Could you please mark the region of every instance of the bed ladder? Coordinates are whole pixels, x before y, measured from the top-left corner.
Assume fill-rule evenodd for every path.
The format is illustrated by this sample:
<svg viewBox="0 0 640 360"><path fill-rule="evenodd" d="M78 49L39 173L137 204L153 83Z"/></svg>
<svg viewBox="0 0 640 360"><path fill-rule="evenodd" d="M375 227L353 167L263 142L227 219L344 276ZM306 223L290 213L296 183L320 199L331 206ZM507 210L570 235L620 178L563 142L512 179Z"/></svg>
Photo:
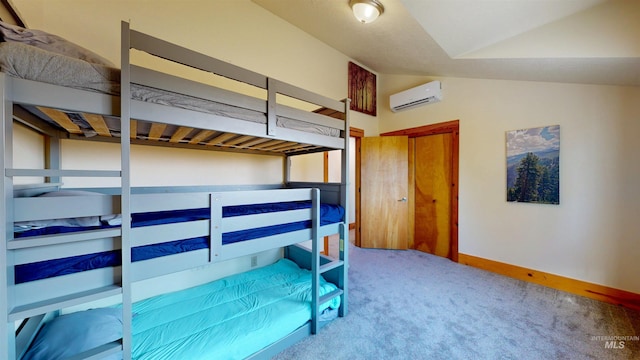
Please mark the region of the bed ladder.
<svg viewBox="0 0 640 360"><path fill-rule="evenodd" d="M322 237L319 233L320 213L319 215L320 189L313 189L312 202L314 211L312 224L312 235L314 240L312 244L312 259L311 263L312 279L312 310L311 333L316 334L319 330L321 326L321 322L319 321L321 305L337 297L341 298L339 314L342 317L346 315L347 303L346 298L347 268L346 263L348 247L345 246L345 240L348 245L348 226L343 222L339 224L339 259L333 259L320 255L319 244ZM334 283L338 287L334 291L320 296L320 278L323 274Z"/></svg>
<svg viewBox="0 0 640 360"><path fill-rule="evenodd" d="M346 290L347 269L345 259L344 234L349 234L343 229L347 227L344 223L340 223L340 257L337 259L333 259L323 256L313 254L312 267L313 280L312 281L312 312L311 333L316 334L323 325L319 320L321 313L320 309L322 305L332 300L337 297L341 298L339 310L339 316L342 317L346 315L347 304L346 301ZM338 287L331 292L320 296L320 278L321 274L325 276ZM329 272L333 272L329 278Z"/></svg>

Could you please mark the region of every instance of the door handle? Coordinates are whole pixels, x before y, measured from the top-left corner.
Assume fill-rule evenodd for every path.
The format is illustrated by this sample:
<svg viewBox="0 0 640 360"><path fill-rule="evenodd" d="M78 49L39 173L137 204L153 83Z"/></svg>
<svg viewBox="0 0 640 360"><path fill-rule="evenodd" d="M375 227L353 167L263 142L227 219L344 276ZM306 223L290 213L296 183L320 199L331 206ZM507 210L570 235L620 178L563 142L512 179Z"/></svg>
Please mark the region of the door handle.
<svg viewBox="0 0 640 360"><path fill-rule="evenodd" d="M402 198L397 201L402 202L407 202L407 198L405 197Z"/></svg>

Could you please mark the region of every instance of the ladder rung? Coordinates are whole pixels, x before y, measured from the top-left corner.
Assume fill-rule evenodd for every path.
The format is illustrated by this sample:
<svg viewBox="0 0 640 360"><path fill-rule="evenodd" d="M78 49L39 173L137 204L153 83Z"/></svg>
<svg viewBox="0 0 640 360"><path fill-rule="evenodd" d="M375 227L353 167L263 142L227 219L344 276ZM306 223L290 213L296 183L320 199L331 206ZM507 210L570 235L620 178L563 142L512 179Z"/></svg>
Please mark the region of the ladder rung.
<svg viewBox="0 0 640 360"><path fill-rule="evenodd" d="M333 291L320 297L318 302L320 305L325 303L337 297L342 295L345 292L341 289L337 289Z"/></svg>
<svg viewBox="0 0 640 360"><path fill-rule="evenodd" d="M342 260L335 260L320 266L319 271L321 274L329 271L333 269L344 265L344 261Z"/></svg>
<svg viewBox="0 0 640 360"><path fill-rule="evenodd" d="M10 312L8 317L10 322L28 318L35 315L42 314L52 311L72 306L118 295L122 293L122 287L114 285L110 285L104 287L80 292L42 301L16 307Z"/></svg>

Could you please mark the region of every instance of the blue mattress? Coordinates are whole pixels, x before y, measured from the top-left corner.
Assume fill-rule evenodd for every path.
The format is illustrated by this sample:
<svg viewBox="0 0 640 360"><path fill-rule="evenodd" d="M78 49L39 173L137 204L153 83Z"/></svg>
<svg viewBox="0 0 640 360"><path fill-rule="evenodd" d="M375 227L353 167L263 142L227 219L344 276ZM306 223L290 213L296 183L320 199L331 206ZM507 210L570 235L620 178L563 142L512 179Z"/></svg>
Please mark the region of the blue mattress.
<svg viewBox="0 0 640 360"><path fill-rule="evenodd" d="M116 250L91 254L62 258L15 266L15 280L16 284L94 269L121 265L120 252ZM209 237L200 237L132 248L132 261L140 261L183 252L209 248ZM210 208L132 214L132 228L154 225L210 219ZM311 227L311 221L301 221L232 232L222 233L222 245L305 229ZM312 207L310 201L295 201L289 202L223 207L223 217L229 217L308 208ZM103 226L81 227L54 226L15 233L15 238L63 233L105 228L111 228L117 226L104 225ZM344 214L344 210L340 205L321 204L321 226L342 221Z"/></svg>
<svg viewBox="0 0 640 360"><path fill-rule="evenodd" d="M177 292L161 295L135 303L133 307L132 340L132 358L136 360L189 359L243 359L291 333L311 319L311 273L287 259L282 259L272 265L222 279L196 287ZM320 296L336 289L335 285L327 282L321 277ZM341 298L337 297L322 306L321 310L339 308Z"/></svg>

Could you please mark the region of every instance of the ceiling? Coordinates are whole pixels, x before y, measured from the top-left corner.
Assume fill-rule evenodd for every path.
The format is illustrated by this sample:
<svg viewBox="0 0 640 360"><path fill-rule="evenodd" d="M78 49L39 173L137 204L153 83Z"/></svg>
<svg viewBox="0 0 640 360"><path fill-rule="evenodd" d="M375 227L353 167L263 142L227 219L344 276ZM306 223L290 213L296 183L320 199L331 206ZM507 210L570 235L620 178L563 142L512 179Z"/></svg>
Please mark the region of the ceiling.
<svg viewBox="0 0 640 360"><path fill-rule="evenodd" d="M349 0L251 0L255 3L348 56L373 71L386 74L479 78L595 84L640 86L640 1L636 0L382 0L385 10L378 20L369 24L361 24L354 18L348 5Z"/></svg>

